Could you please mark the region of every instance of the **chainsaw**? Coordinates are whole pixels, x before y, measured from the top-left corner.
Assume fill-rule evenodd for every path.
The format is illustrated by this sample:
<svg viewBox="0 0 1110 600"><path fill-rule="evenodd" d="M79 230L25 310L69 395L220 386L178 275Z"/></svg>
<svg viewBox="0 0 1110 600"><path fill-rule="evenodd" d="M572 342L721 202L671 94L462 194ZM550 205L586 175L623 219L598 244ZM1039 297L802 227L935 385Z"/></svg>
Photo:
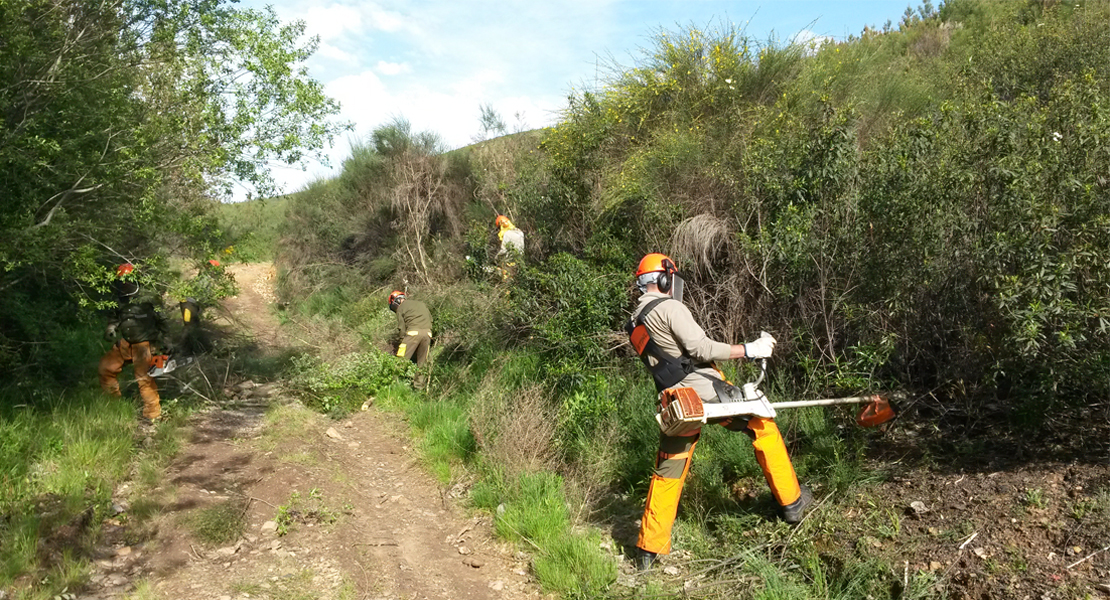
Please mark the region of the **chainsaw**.
<svg viewBox="0 0 1110 600"><path fill-rule="evenodd" d="M881 395L871 395L843 398L795 401L771 403L759 387L765 377L767 360L762 358L760 374L756 381L743 384L737 398L722 402L704 403L692 388L682 387L665 390L660 396L659 410L655 419L665 435L680 435L693 432L708 423L721 421L735 416L756 416L769 419L775 418L778 409L847 404L865 404L855 420L859 426L872 427L888 422L896 416L889 399Z"/></svg>
<svg viewBox="0 0 1110 600"><path fill-rule="evenodd" d="M177 358L167 354L152 355L151 367L148 373L152 377L158 377L163 376L179 368L187 366L196 362L196 358L192 356Z"/></svg>

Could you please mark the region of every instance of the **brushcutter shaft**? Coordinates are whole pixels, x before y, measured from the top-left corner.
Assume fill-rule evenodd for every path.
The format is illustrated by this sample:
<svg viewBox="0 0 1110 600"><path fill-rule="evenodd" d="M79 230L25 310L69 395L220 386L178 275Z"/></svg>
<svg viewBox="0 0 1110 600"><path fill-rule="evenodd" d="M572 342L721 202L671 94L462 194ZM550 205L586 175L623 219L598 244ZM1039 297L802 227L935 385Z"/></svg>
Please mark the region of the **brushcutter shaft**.
<svg viewBox="0 0 1110 600"><path fill-rule="evenodd" d="M868 395L844 398L795 401L771 403L758 387L766 375L767 360L763 358L760 362L760 374L756 381L742 385L743 400L704 403L696 395L685 402L662 401L662 407L656 418L662 430L670 435L674 435L691 427L697 428L706 423L719 422L737 416L759 417L773 419L779 409L847 404L866 404L856 420L860 426L871 427L884 423L894 418L895 414L888 398L880 395ZM896 392L893 397L899 397L904 395ZM665 391L661 398L667 395Z"/></svg>
<svg viewBox="0 0 1110 600"><path fill-rule="evenodd" d="M880 396L874 395L831 399L822 399L798 401L776 402L770 404L777 410L782 409L817 406L824 406L846 404L856 404L872 402L880 399Z"/></svg>

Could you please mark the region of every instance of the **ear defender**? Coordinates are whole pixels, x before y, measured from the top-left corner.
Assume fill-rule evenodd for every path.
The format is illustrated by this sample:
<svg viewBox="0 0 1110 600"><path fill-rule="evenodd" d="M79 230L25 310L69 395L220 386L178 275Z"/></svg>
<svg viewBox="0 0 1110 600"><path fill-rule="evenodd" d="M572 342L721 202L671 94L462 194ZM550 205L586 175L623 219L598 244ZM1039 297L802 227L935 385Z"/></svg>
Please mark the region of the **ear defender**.
<svg viewBox="0 0 1110 600"><path fill-rule="evenodd" d="M677 270L673 262L669 259L664 258L662 262L663 271L658 278L656 284L661 293L667 293L670 291L673 284L673 275Z"/></svg>

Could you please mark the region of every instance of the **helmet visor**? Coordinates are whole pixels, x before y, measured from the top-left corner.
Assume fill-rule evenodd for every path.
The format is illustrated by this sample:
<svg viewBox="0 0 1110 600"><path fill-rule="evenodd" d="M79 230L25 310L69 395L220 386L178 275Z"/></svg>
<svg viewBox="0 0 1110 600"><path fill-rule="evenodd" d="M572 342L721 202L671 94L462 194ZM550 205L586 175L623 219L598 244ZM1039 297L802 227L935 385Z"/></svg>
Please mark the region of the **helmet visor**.
<svg viewBox="0 0 1110 600"><path fill-rule="evenodd" d="M677 271L672 274L672 279L671 294L674 299L682 303L683 297L684 281L680 274Z"/></svg>

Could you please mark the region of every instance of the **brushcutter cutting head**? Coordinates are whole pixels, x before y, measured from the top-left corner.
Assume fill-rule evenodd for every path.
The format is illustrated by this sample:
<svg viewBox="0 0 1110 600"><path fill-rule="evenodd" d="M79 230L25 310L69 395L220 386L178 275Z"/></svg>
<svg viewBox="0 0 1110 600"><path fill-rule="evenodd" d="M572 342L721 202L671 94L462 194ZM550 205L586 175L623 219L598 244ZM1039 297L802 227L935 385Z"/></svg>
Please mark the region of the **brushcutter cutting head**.
<svg viewBox="0 0 1110 600"><path fill-rule="evenodd" d="M889 400L876 394L871 401L865 405L857 417L856 421L858 425L865 427L874 427L892 420L896 415L894 410Z"/></svg>

